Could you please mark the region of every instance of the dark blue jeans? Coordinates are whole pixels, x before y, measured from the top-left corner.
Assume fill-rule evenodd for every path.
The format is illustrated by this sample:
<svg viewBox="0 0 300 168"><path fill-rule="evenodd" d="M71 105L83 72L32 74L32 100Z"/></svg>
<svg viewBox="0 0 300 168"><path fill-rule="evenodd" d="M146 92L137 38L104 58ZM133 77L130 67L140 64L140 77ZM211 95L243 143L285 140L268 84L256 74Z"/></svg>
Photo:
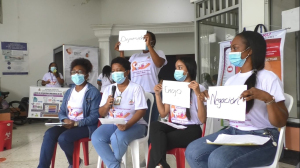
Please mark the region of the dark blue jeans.
<svg viewBox="0 0 300 168"><path fill-rule="evenodd" d="M238 135L249 134L263 136L268 136L263 134L264 130L243 131L232 127L228 128L196 140L190 143L186 149L185 155L188 162L191 168L243 168L252 167L267 166L273 163L277 148L277 147L272 144L272 139L263 145L255 146L229 146L211 145L206 143L206 138L213 142L219 134L223 134ZM275 128L267 128L273 136L277 143L279 135L279 131Z"/></svg>
<svg viewBox="0 0 300 168"><path fill-rule="evenodd" d="M51 161L56 143L58 142L62 150L64 151L70 165L74 164L73 163L73 158L74 142L82 138L90 137L89 136L89 131L87 126L81 127L73 127L72 129L68 129L64 127L55 126L47 130L45 133L41 148L40 157L38 168L49 168L51 163Z"/></svg>

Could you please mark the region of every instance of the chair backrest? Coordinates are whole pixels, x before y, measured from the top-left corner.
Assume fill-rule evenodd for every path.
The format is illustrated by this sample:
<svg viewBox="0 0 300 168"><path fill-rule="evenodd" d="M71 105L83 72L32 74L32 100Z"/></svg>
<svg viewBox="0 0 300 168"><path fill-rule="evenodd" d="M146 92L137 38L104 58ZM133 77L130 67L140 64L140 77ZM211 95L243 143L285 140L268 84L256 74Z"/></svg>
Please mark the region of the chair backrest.
<svg viewBox="0 0 300 168"><path fill-rule="evenodd" d="M273 164L269 167L273 167L275 168L277 165L279 161L283 147L284 138L285 136L285 132L286 126L285 126L280 129L280 134L279 136L277 149ZM285 105L288 111L289 114L291 110L293 105L293 97L291 95L284 93L285 99Z"/></svg>
<svg viewBox="0 0 300 168"><path fill-rule="evenodd" d="M154 97L152 93L145 92L146 101L149 100L150 100L150 109L148 123L148 128L146 137L149 137L150 126L151 118L152 110L154 102Z"/></svg>

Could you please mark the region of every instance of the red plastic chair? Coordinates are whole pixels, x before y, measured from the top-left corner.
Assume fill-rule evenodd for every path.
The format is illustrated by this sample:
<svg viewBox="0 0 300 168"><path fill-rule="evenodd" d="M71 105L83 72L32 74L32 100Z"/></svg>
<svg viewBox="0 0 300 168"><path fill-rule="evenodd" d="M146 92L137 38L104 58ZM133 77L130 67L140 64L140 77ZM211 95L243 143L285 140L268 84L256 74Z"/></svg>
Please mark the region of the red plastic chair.
<svg viewBox="0 0 300 168"><path fill-rule="evenodd" d="M175 156L176 160L176 162L177 168L185 168L185 152L186 148L174 148L170 150L165 154L170 154ZM203 124L202 136L203 138L205 134L206 124ZM151 144L149 145L148 156L148 163L150 159L150 156ZM170 115L169 117L169 121L171 121Z"/></svg>
<svg viewBox="0 0 300 168"><path fill-rule="evenodd" d="M89 138L83 138L79 140L74 142L73 160L73 168L79 168L80 149L80 144L82 143L84 158L84 162L85 166L88 166L89 164L89 157L88 150L89 152L88 142L92 140ZM55 158L56 154L57 144L56 144L54 149L53 156L51 162L51 168L54 168L55 162ZM102 124L100 123L102 122L98 121L98 127Z"/></svg>

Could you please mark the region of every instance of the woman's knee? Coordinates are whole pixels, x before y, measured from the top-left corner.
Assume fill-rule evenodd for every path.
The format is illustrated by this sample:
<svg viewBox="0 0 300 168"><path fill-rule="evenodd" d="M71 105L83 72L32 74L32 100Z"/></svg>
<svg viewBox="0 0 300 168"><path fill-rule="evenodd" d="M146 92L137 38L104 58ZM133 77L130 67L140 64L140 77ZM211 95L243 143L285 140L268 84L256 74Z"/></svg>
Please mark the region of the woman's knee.
<svg viewBox="0 0 300 168"><path fill-rule="evenodd" d="M162 123L158 121L155 121L151 123L150 126L150 135L155 133L156 132L160 130L161 126Z"/></svg>

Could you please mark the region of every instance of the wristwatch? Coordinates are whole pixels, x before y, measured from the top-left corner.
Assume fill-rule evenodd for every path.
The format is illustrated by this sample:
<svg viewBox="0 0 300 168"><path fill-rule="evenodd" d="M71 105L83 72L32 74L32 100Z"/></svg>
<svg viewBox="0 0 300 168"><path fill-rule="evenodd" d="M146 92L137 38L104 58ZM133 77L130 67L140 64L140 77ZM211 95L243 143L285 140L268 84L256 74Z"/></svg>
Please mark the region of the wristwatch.
<svg viewBox="0 0 300 168"><path fill-rule="evenodd" d="M77 127L79 123L78 121L75 121L74 124L75 127Z"/></svg>

